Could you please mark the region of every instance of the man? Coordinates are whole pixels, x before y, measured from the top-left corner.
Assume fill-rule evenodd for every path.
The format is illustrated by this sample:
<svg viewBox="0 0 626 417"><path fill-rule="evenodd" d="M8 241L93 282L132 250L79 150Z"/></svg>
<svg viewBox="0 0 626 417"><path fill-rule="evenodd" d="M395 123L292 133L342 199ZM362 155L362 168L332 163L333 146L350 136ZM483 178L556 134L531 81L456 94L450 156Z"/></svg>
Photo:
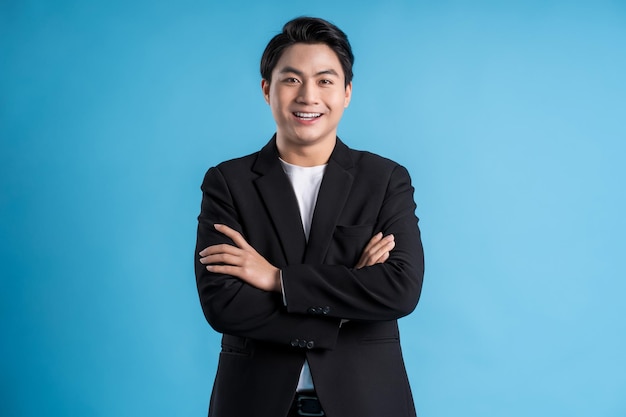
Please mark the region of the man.
<svg viewBox="0 0 626 417"><path fill-rule="evenodd" d="M209 411L211 417L280 417L302 415L340 417L395 417L416 416L400 347L397 319L413 311L420 296L423 273L423 255L409 175L402 166L371 153L351 150L337 138L337 126L351 98L353 55L345 33L327 21L313 18L299 18L285 24L283 31L270 41L261 60L262 91L277 124L276 134L259 152L212 167L205 176L196 250L196 279L202 307L209 324L224 336Z"/></svg>

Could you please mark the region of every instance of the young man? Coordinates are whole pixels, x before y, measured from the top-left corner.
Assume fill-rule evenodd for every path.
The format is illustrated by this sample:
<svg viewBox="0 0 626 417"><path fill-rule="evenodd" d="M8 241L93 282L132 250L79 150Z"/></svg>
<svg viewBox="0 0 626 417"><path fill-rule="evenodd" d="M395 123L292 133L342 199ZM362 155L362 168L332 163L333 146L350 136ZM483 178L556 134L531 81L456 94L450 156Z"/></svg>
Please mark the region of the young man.
<svg viewBox="0 0 626 417"><path fill-rule="evenodd" d="M267 46L261 61L262 91L277 124L276 134L259 152L218 165L208 170L202 185L203 194L196 249L196 278L202 308L210 325L224 336L209 411L211 417L281 417L302 415L340 417L401 417L416 416L400 347L397 319L413 311L419 299L423 274L423 255L410 178L405 168L389 160L370 153L352 150L337 138L337 126L351 98L353 54L345 33L322 19L300 18L288 22Z"/></svg>

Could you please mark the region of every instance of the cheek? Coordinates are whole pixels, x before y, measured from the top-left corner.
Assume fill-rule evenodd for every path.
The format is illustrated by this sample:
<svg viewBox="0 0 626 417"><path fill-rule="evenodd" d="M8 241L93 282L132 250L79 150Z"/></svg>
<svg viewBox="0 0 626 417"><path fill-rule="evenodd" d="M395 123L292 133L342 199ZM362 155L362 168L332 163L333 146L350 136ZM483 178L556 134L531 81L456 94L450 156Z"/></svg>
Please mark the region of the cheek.
<svg viewBox="0 0 626 417"><path fill-rule="evenodd" d="M342 98L343 99L338 99L334 105L334 111L338 113L338 114L342 114L347 105L346 101Z"/></svg>
<svg viewBox="0 0 626 417"><path fill-rule="evenodd" d="M283 102L280 96L276 94L274 94L270 96L270 98L269 103L273 113L278 114L282 112L283 110Z"/></svg>
<svg viewBox="0 0 626 417"><path fill-rule="evenodd" d="M290 98L285 94L281 94L275 94L272 98L272 105L276 110L277 111L287 113L288 111L288 103L290 102Z"/></svg>
<svg viewBox="0 0 626 417"><path fill-rule="evenodd" d="M345 97L345 92L341 91L343 92L334 94L332 101L332 106L337 110L341 110L348 106L349 100Z"/></svg>

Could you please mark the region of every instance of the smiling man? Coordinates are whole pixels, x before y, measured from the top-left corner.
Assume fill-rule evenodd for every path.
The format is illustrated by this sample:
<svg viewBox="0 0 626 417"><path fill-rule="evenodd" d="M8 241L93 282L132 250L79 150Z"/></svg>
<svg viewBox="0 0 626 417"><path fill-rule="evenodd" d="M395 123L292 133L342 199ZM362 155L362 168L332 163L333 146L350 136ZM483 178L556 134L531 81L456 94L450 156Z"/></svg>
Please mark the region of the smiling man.
<svg viewBox="0 0 626 417"><path fill-rule="evenodd" d="M423 254L411 182L407 170L394 162L368 152L352 150L336 137L338 125L351 100L353 55L346 35L330 22L314 18L298 18L291 21L268 43L261 60L262 91L276 121L276 134L259 152L223 163L208 170L202 185L203 193L196 248L196 278L202 309L210 325L224 336L209 411L211 417L271 417L304 416L357 417L405 417L416 415L401 352L397 320L413 311L420 296L423 274Z"/></svg>

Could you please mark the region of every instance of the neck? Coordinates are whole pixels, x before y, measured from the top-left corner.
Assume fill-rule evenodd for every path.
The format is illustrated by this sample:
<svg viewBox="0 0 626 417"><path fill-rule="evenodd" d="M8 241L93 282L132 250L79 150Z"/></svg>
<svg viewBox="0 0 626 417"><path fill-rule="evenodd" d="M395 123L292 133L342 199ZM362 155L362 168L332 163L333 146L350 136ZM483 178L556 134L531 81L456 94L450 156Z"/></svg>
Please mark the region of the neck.
<svg viewBox="0 0 626 417"><path fill-rule="evenodd" d="M334 149L336 143L336 139L317 144L313 144L305 146L295 146L284 141L280 140L280 136L277 136L276 144L280 158L289 164L306 167L317 166L327 164Z"/></svg>

